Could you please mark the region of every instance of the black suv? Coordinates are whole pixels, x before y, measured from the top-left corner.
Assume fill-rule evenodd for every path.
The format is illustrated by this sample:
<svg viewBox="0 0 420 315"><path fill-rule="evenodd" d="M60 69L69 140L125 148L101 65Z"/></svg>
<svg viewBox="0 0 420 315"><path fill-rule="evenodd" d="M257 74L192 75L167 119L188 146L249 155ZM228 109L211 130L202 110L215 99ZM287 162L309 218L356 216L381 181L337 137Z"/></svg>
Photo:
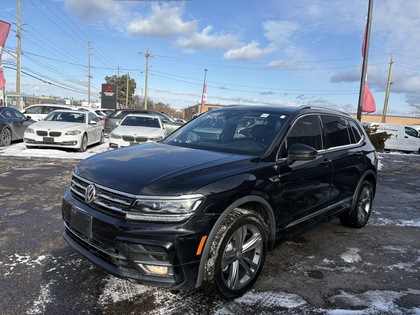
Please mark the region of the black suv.
<svg viewBox="0 0 420 315"><path fill-rule="evenodd" d="M110 115L105 118L105 133L109 135L112 130L116 128L119 122L129 114L147 114L154 115L160 117L162 121L167 129L167 134L169 134L178 128L183 124L175 122L175 120L168 116L163 113L156 111L152 110L136 109L115 109Z"/></svg>
<svg viewBox="0 0 420 315"><path fill-rule="evenodd" d="M338 217L343 225L359 228L365 226L370 215L376 187L378 156L360 123L349 115L332 110L307 107L233 106L207 112L174 132L160 143L150 143L99 154L83 161L74 169L70 187L63 197L62 212L65 227L64 238L81 253L111 274L143 284L178 289L196 288L205 283L212 285L225 297L234 298L242 295L254 284L263 266L267 251L272 249L277 242L291 237L327 220Z"/></svg>

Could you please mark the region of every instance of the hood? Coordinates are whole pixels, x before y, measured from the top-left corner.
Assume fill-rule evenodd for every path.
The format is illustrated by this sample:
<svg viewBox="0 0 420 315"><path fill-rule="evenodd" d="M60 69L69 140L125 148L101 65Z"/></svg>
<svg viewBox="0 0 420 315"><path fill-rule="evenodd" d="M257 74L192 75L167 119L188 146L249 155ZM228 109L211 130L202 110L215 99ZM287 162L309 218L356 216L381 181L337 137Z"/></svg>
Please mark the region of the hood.
<svg viewBox="0 0 420 315"><path fill-rule="evenodd" d="M158 128L145 127L135 126L119 126L113 130L112 133L120 135L140 136L149 137L155 137L159 136L164 135L164 129Z"/></svg>
<svg viewBox="0 0 420 315"><path fill-rule="evenodd" d="M84 128L85 124L83 123L66 122L58 121L39 121L31 125L32 128L46 130L46 129L63 131L64 130L72 130L77 129Z"/></svg>
<svg viewBox="0 0 420 315"><path fill-rule="evenodd" d="M185 148L158 143L146 143L139 146L129 147L99 154L83 161L75 169L75 173L86 179L98 184L120 191L132 194L145 195L171 195L186 194L196 192L200 187L229 176L229 174L238 174L238 168L245 170L255 163L250 156L236 155Z"/></svg>

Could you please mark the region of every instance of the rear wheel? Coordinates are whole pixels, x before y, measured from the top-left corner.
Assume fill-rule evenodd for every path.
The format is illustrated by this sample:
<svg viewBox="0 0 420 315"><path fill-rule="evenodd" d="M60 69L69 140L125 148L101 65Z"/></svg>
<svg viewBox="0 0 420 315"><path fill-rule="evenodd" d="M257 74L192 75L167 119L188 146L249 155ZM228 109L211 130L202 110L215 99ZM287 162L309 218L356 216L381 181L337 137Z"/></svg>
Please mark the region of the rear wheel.
<svg viewBox="0 0 420 315"><path fill-rule="evenodd" d="M242 296L256 281L261 271L265 260L267 248L267 233L261 216L257 212L241 209L236 209L228 216L222 226L220 227L212 245L210 255L206 267L208 277L208 281L214 285L222 296L230 299Z"/></svg>
<svg viewBox="0 0 420 315"><path fill-rule="evenodd" d="M352 209L351 207L350 211L340 216L340 220L343 225L350 227L360 228L365 226L370 216L372 210L373 194L373 189L372 184L368 181L364 181L361 186L357 194L357 198L353 202Z"/></svg>
<svg viewBox="0 0 420 315"><path fill-rule="evenodd" d="M77 150L80 152L85 152L87 150L88 142L88 138L86 134L84 134L82 138L81 144L79 149Z"/></svg>
<svg viewBox="0 0 420 315"><path fill-rule="evenodd" d="M7 146L11 144L12 136L11 132L9 128L5 127L1 132L0 137L0 146Z"/></svg>

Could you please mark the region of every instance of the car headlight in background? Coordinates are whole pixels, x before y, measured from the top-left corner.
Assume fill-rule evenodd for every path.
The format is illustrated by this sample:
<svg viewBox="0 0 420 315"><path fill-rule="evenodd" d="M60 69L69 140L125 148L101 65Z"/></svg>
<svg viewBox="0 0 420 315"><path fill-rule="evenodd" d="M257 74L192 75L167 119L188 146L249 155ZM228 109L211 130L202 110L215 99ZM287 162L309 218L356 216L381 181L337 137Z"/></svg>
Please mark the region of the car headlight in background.
<svg viewBox="0 0 420 315"><path fill-rule="evenodd" d="M116 139L121 139L122 138L121 135L119 135L115 133L111 132L112 133L108 136L111 138Z"/></svg>
<svg viewBox="0 0 420 315"><path fill-rule="evenodd" d="M33 129L29 127L28 126L25 132L28 133L35 133Z"/></svg>
<svg viewBox="0 0 420 315"><path fill-rule="evenodd" d="M76 135L81 134L81 131L79 130L72 130L68 131L64 134L67 135Z"/></svg>
<svg viewBox="0 0 420 315"><path fill-rule="evenodd" d="M126 219L131 220L154 221L179 222L185 220L191 216L203 201L204 196L200 194L195 194L193 195L188 195L172 197L170 196L154 197L142 196L138 196L133 206L130 211L126 213Z"/></svg>
<svg viewBox="0 0 420 315"><path fill-rule="evenodd" d="M163 139L165 137L161 136L156 136L158 137L151 137L150 136L149 141L159 141Z"/></svg>

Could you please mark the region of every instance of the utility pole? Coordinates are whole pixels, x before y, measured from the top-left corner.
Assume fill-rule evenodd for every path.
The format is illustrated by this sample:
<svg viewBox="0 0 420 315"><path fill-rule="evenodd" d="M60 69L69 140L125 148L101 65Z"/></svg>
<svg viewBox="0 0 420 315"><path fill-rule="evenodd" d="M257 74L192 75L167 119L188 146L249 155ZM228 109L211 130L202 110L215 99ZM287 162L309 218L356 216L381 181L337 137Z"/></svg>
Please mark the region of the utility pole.
<svg viewBox="0 0 420 315"><path fill-rule="evenodd" d="M144 105L144 109L147 109L147 105L148 91L148 68L149 70L148 63L148 59L150 55L147 48L145 56L146 58L146 64L145 81L145 88Z"/></svg>
<svg viewBox="0 0 420 315"><path fill-rule="evenodd" d="M373 7L373 0L369 0L368 12L366 30L364 41L363 61L360 87L358 107L357 114L357 118L360 122L361 120L362 108L363 105L364 93L366 83L367 73L368 57L370 38L371 26Z"/></svg>
<svg viewBox="0 0 420 315"><path fill-rule="evenodd" d="M90 98L91 94L90 91L91 85L90 78L91 80L90 71L90 41L88 41L88 105L89 107L91 102Z"/></svg>
<svg viewBox="0 0 420 315"><path fill-rule="evenodd" d="M384 123L386 122L386 116L388 105L389 96L390 92L390 87L392 83L391 81L392 75L392 68L394 61L394 59L392 55L391 54L391 59L390 64L388 78L386 91L384 105L383 111L382 118L381 122Z"/></svg>
<svg viewBox="0 0 420 315"><path fill-rule="evenodd" d="M128 108L128 103L129 87L129 73L127 73L127 77L126 90L126 104L125 108Z"/></svg>
<svg viewBox="0 0 420 315"><path fill-rule="evenodd" d="M21 96L21 92L20 88L21 82L21 0L18 0L18 14L17 37L17 50L16 77L16 87L17 101L16 106L18 109L23 109L23 103L21 108L21 103L20 105Z"/></svg>

